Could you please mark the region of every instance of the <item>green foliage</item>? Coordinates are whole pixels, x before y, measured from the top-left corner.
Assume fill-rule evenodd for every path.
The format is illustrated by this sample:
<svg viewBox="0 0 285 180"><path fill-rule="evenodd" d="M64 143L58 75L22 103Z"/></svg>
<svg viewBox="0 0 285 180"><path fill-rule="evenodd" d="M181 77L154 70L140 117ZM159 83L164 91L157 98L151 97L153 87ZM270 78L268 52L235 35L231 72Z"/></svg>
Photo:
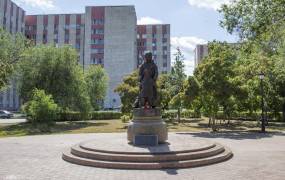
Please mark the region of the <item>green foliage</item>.
<svg viewBox="0 0 285 180"><path fill-rule="evenodd" d="M91 120L105 120L118 119L120 118L122 114L121 112L107 111L96 111L90 112L87 114L81 112L75 111L63 111L65 112L60 112L57 121L74 121Z"/></svg>
<svg viewBox="0 0 285 180"><path fill-rule="evenodd" d="M37 123L41 123L50 124L54 122L57 118L57 114L59 109L57 105L54 101L51 95L46 95L45 91L43 90L34 89L33 91L31 100L26 103L25 108L24 110L27 115L27 119L28 121L36 124Z"/></svg>
<svg viewBox="0 0 285 180"><path fill-rule="evenodd" d="M169 80L169 74L163 74L159 75L157 82L158 101L158 103L156 104L160 105L161 109L163 110L168 109L169 105L169 103L171 99L170 93L168 88L170 87Z"/></svg>
<svg viewBox="0 0 285 180"><path fill-rule="evenodd" d="M96 110L102 109L102 107L103 101L105 97L108 85L108 78L107 74L104 69L101 66L93 65L89 67L87 72L85 75L85 80L87 84L88 92L88 93L90 97L91 103L95 111Z"/></svg>
<svg viewBox="0 0 285 180"><path fill-rule="evenodd" d="M179 109L178 110L178 121L180 121L180 114L183 103L183 94L184 82L187 76L186 76L184 68L185 68L184 61L185 60L184 56L179 48L177 48L177 52L175 54L175 60L174 65L171 70L168 80L169 81L167 89L169 90L170 98L171 99L169 103L171 108Z"/></svg>
<svg viewBox="0 0 285 180"><path fill-rule="evenodd" d="M130 116L126 115L124 115L120 117L121 121L124 123L128 123L130 120Z"/></svg>
<svg viewBox="0 0 285 180"><path fill-rule="evenodd" d="M221 11L224 17L220 24L230 33L237 32L242 39L250 39L257 40L263 32L271 31L274 25L284 23L285 5L284 7L285 0L240 0L234 1L228 5L223 5Z"/></svg>
<svg viewBox="0 0 285 180"><path fill-rule="evenodd" d="M181 112L181 117L184 118L200 118L201 116L202 115L198 112L193 111L195 110L189 110L183 109ZM177 112L178 114L177 110L165 110L167 111L163 111L162 114L162 118L165 119L175 119L177 116Z"/></svg>
<svg viewBox="0 0 285 180"><path fill-rule="evenodd" d="M139 85L138 76L138 72L137 70L133 72L125 77L124 76L123 82L115 89L115 93L116 92L120 95L122 104L121 111L124 113L130 113L132 109L132 106L139 93Z"/></svg>
<svg viewBox="0 0 285 180"><path fill-rule="evenodd" d="M231 102L236 91L238 91L238 87L232 80L234 76L234 72L233 70L234 64L237 58L236 53L233 48L225 43L217 42L215 41L209 44L209 55L204 59L203 63L199 65L194 74L197 80L193 79L188 79L188 86L194 87L196 91L193 92L191 97L191 90L186 91L189 97L187 98L193 101L198 94L200 94L200 100L202 108L205 114L211 117L210 118L214 119L220 107L224 108L225 112L231 113L234 108Z"/></svg>
<svg viewBox="0 0 285 180"><path fill-rule="evenodd" d="M52 95L56 103L64 110L73 110L80 111L86 113L91 109L90 99L88 95L86 81L85 83L82 67L77 63L78 55L76 50L68 46L58 48L51 46L38 46L27 49L23 55L23 59L20 64L19 69L18 78L20 95L22 100L26 102L32 97L32 93L34 88L43 89L47 93Z"/></svg>
<svg viewBox="0 0 285 180"><path fill-rule="evenodd" d="M0 90L7 85L7 84L11 78L12 75L15 68L16 63L21 59L21 55L27 46L28 47L29 43L22 35L18 34L14 37L8 32L0 28L0 70L1 68L0 75Z"/></svg>

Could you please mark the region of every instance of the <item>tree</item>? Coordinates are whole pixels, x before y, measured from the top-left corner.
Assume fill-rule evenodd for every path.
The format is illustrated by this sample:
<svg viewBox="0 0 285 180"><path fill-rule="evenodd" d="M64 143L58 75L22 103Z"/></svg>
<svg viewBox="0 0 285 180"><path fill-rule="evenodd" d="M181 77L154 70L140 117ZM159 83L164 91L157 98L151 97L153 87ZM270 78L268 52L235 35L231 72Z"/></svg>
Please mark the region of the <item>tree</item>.
<svg viewBox="0 0 285 180"><path fill-rule="evenodd" d="M184 102L184 106L190 109L195 109L193 110L197 113L199 113L201 108L202 108L201 104L200 93L201 89L200 84L195 76L189 76L185 83L184 88L183 96Z"/></svg>
<svg viewBox="0 0 285 180"><path fill-rule="evenodd" d="M118 87L114 91L120 94L122 105L122 112L125 113L131 113L132 108L133 104L138 96L139 94L139 83L138 70L135 70L135 71L125 77L124 78L122 83L118 85ZM161 109L166 109L168 108L168 104L170 100L170 96L168 88L169 88L168 81L169 81L169 77L167 74L163 74L158 76L157 82L157 86L158 100L157 104L163 108Z"/></svg>
<svg viewBox="0 0 285 180"><path fill-rule="evenodd" d="M130 113L132 109L133 103L134 103L136 98L138 97L139 91L138 71L137 70L133 72L125 77L124 78L122 83L118 85L118 87L114 90L120 95L121 99L122 107L121 109L123 113Z"/></svg>
<svg viewBox="0 0 285 180"><path fill-rule="evenodd" d="M0 28L0 70L1 68L0 75L0 90L5 86L6 86L11 79L11 77L14 71L16 63L21 59L21 55L22 53L26 48L29 44L28 42L22 35L18 34L13 37L10 33Z"/></svg>
<svg viewBox="0 0 285 180"><path fill-rule="evenodd" d="M195 71L194 74L200 84L199 88L202 108L204 112L209 118L209 125L212 125L212 129L216 131L215 120L220 107L222 107L225 112L233 111L233 105L231 102L236 87L233 84L231 80L234 77L233 66L236 60L236 55L234 49L226 43L217 42L213 41L215 42L209 43L209 54L204 60L198 67Z"/></svg>
<svg viewBox="0 0 285 180"><path fill-rule="evenodd" d="M92 105L95 110L99 110L101 108L103 100L104 100L106 93L108 85L108 77L105 71L101 66L93 65L89 67L88 70L85 75L85 80L87 84L88 92L91 102Z"/></svg>
<svg viewBox="0 0 285 180"><path fill-rule="evenodd" d="M24 106L25 107L24 110L27 115L29 121L33 123L43 123L50 124L54 122L57 118L57 114L59 109L57 105L54 101L51 95L47 95L43 90L34 89L33 91L31 100L27 102Z"/></svg>
<svg viewBox="0 0 285 180"><path fill-rule="evenodd" d="M76 50L68 46L58 48L51 46L36 46L26 50L23 55L23 59L20 64L18 74L19 90L21 99L25 102L29 101L32 97L33 91L35 88L44 90L47 94L51 94L58 105L64 110L73 110L80 111L86 113L90 110L91 106L90 101L87 90L87 85L84 79L84 76L82 68L77 62L78 56Z"/></svg>
<svg viewBox="0 0 285 180"><path fill-rule="evenodd" d="M184 57L180 49L178 48L177 47L177 51L175 54L175 60L174 65L171 70L171 72L169 76L169 91L171 100L170 101L170 105L178 110L178 121L180 122L181 111L182 105L182 94L183 90L184 82L187 76L186 76L184 68L185 68L184 62L183 62L185 58Z"/></svg>
<svg viewBox="0 0 285 180"><path fill-rule="evenodd" d="M261 71L265 72L266 78L265 77L266 102L270 110L277 114L277 111L283 110L283 119L285 120L285 118L284 83L282 80L284 73L280 68L281 66L282 69L285 56L283 52L284 44L285 30L284 32L285 22L284 16L285 10L285 0L274 0L270 1L266 0L240 0L223 6L220 12L224 14L224 18L221 22L221 25L230 33L237 33L243 41L244 47L241 51L242 56L239 68L246 73L240 73L241 79L246 80L244 84L245 89L248 95L247 103L244 103L251 109L258 109L259 94L258 79L252 77L248 78L244 74L260 73ZM263 67L255 68L258 63ZM243 63L247 63L248 66L243 67Z"/></svg>
<svg viewBox="0 0 285 180"><path fill-rule="evenodd" d="M285 1L283 0L234 0L231 4L227 5L223 5L220 11L224 16L223 20L221 22L221 26L225 28L229 33L238 33L241 39L251 39L255 40L259 38L265 32L271 31L274 26L279 24L283 24L285 20L284 21L285 7L284 5Z"/></svg>

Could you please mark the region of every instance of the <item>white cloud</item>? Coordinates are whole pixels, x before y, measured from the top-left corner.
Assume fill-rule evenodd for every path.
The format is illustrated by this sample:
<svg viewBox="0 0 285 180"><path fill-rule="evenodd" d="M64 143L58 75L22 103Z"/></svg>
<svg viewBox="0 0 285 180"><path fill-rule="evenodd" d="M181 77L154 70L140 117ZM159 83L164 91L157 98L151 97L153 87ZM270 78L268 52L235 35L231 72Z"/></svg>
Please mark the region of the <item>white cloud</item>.
<svg viewBox="0 0 285 180"><path fill-rule="evenodd" d="M14 0L20 4L23 4L34 7L41 8L42 10L47 9L54 9L55 7L55 3L54 5L55 0Z"/></svg>
<svg viewBox="0 0 285 180"><path fill-rule="evenodd" d="M179 47L185 58L184 62L185 66L186 74L188 75L192 75L194 70L194 51L197 44L203 44L207 43L207 41L203 39L191 36L183 36L181 37L172 37L171 40L171 46L172 58L172 62L174 62L174 58L173 54L177 53L176 52L177 47Z"/></svg>
<svg viewBox="0 0 285 180"><path fill-rule="evenodd" d="M137 24L141 25L144 24L162 24L162 21L151 17L140 17L142 18L138 19Z"/></svg>
<svg viewBox="0 0 285 180"><path fill-rule="evenodd" d="M216 10L220 8L222 4L228 4L232 1L230 0L188 0L188 2L191 6L195 6L201 8L215 9Z"/></svg>

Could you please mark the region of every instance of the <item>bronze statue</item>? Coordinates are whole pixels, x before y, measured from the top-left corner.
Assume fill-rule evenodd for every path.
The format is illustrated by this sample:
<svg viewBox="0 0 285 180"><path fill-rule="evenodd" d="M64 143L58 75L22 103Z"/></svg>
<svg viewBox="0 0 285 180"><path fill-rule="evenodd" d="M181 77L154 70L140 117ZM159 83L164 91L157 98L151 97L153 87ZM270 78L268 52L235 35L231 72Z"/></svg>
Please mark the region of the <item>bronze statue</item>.
<svg viewBox="0 0 285 180"><path fill-rule="evenodd" d="M146 108L155 108L156 105L157 95L156 81L158 77L158 70L157 65L153 62L152 57L152 53L150 52L146 52L144 58L144 63L140 66L139 71L139 78L140 88L139 96L136 101L134 107L137 108L145 107Z"/></svg>

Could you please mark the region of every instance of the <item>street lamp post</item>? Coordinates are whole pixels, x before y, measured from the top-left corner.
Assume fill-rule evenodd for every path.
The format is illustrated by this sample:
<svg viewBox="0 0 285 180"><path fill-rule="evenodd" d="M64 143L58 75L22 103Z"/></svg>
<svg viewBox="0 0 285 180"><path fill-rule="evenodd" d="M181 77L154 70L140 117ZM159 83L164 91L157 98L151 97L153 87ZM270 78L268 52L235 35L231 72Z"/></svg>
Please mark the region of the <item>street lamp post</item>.
<svg viewBox="0 0 285 180"><path fill-rule="evenodd" d="M264 73L260 73L259 75L261 90L262 101L261 102L262 115L261 120L262 124L261 122L261 132L264 133L265 133L265 124L264 109L264 91L263 84L263 80L265 76Z"/></svg>

